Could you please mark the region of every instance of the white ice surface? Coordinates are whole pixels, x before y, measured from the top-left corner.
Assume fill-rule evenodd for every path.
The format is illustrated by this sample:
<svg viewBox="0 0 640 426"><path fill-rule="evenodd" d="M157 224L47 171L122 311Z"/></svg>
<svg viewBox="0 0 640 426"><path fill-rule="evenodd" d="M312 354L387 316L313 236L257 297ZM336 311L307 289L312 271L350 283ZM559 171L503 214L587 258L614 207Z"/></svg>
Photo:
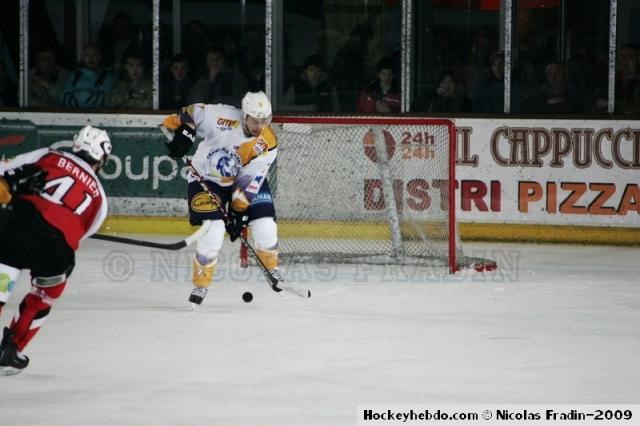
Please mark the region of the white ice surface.
<svg viewBox="0 0 640 426"><path fill-rule="evenodd" d="M218 277L201 309L193 313L188 303L191 249L171 253L89 240L84 242L78 254L77 266L63 295L53 309L47 323L25 351L32 363L21 375L0 378L0 425L354 425L357 404L494 404L639 403L640 384L640 248L485 244L465 245L475 255L498 259L499 272L449 277L436 271L396 268L341 266L317 266L285 270L285 275L312 289L313 297L307 300L277 295L268 288L255 268L248 271L237 268L236 248L226 250ZM1 318L6 326L29 286L24 274ZM240 297L247 289L254 293L254 301L247 305Z"/></svg>

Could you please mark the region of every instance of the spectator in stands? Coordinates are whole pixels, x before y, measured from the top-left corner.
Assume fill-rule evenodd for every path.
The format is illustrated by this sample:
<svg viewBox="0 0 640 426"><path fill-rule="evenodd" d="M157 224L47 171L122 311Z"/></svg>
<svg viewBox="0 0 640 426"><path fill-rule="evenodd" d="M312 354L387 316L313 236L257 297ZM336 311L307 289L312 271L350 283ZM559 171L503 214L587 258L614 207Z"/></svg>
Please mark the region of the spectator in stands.
<svg viewBox="0 0 640 426"><path fill-rule="evenodd" d="M248 90L248 83L246 78L243 74L236 70L227 69L224 50L218 46L207 50L206 58L207 70L207 74L198 80L196 82L190 91L188 97L188 104L201 103L215 104L220 103L240 107L240 101L244 95Z"/></svg>
<svg viewBox="0 0 640 426"><path fill-rule="evenodd" d="M624 45L618 52L618 65L616 73L615 94L615 112L621 114L640 114L640 48L638 45L629 43ZM601 84L596 91L595 109L599 112L606 112L608 104L608 84Z"/></svg>
<svg viewBox="0 0 640 426"><path fill-rule="evenodd" d="M134 51L127 51L124 56L124 73L111 92L107 93L106 98L106 106L114 108L141 109L152 109L153 105L152 88L152 83L150 79L146 74L146 69L144 61L140 52Z"/></svg>
<svg viewBox="0 0 640 426"><path fill-rule="evenodd" d="M57 65L57 55L54 48L44 47L36 52L35 60L36 66L31 69L29 75L30 79L29 86L29 106L36 107L51 107L58 106L60 101L65 83L68 77L69 71Z"/></svg>
<svg viewBox="0 0 640 426"><path fill-rule="evenodd" d="M119 74L126 58L123 56L129 51L142 51L142 47L138 38L136 29L131 16L125 12L120 12L113 16L110 30L103 32L100 37L98 44L104 53L104 62L112 67L115 73Z"/></svg>
<svg viewBox="0 0 640 426"><path fill-rule="evenodd" d="M98 46L92 43L83 46L83 59L76 69L70 73L64 86L62 102L64 106L78 108L94 108L103 106L106 94L112 90L116 79L113 70L109 67L104 67L102 53Z"/></svg>
<svg viewBox="0 0 640 426"><path fill-rule="evenodd" d="M559 113L572 113L579 112L570 87L568 67L564 63L552 62L545 65L545 80L540 87L536 97L530 100L531 104L527 106L528 112L556 114Z"/></svg>
<svg viewBox="0 0 640 426"><path fill-rule="evenodd" d="M314 54L310 56L305 60L300 77L290 88L285 95L283 101L284 109L291 111L322 112L339 112L339 104L336 92L324 70L324 64L320 57Z"/></svg>
<svg viewBox="0 0 640 426"><path fill-rule="evenodd" d="M473 112L489 113L487 112L500 113L504 111L504 53L500 51L492 54L489 59L489 68L485 78L480 78L475 80L475 86L471 89L472 96L471 100L472 104L472 108Z"/></svg>
<svg viewBox="0 0 640 426"><path fill-rule="evenodd" d="M179 54L172 58L168 72L163 77L160 92L160 107L163 109L169 109L176 110L188 104L188 94L194 83L191 73L190 65L188 59L185 55Z"/></svg>
<svg viewBox="0 0 640 426"><path fill-rule="evenodd" d="M378 62L377 69L377 78L372 82L361 92L357 106L357 111L365 113L393 113L400 112L400 91L396 83L393 68L393 62L388 58L383 58Z"/></svg>
<svg viewBox="0 0 640 426"><path fill-rule="evenodd" d="M368 25L357 25L351 32L347 40L337 53L334 61L332 74L337 92L341 111L344 112L352 112L356 109L359 93L365 83L367 82L370 75L366 66L366 59L368 55L369 44L373 37L373 31Z"/></svg>
<svg viewBox="0 0 640 426"><path fill-rule="evenodd" d="M438 85L435 91L435 95L432 100L427 112L444 112L448 113L471 112L471 103L464 93L464 89L461 85L457 83L454 73L449 70L444 70L441 74L438 80Z"/></svg>

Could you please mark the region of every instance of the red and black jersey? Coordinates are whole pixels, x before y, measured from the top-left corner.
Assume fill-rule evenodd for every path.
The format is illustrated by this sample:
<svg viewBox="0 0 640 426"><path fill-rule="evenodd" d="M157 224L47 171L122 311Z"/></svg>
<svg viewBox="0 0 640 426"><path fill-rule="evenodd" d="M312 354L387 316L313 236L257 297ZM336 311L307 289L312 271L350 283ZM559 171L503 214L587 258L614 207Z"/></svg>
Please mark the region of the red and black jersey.
<svg viewBox="0 0 640 426"><path fill-rule="evenodd" d="M3 165L3 169L14 168L27 163L33 163L45 170L47 174L45 187L42 193L34 195L21 195L20 197L32 203L48 223L62 232L69 246L75 250L79 247L79 241L95 233L99 228L106 217L107 211L107 200L103 189L94 171L85 161L70 153L44 148L21 155Z"/></svg>

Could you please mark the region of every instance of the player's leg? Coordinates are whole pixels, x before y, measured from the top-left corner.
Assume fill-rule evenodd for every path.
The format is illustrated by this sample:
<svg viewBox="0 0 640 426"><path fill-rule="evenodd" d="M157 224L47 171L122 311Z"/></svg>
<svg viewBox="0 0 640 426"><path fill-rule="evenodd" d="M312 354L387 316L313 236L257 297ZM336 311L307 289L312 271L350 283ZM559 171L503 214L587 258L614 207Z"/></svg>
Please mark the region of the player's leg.
<svg viewBox="0 0 640 426"><path fill-rule="evenodd" d="M223 244L225 233L225 228L222 220L211 220L207 232L196 242L196 251L192 269L192 279L194 288L189 298L189 301L196 304L201 304L212 282L214 273L216 269L218 254Z"/></svg>
<svg viewBox="0 0 640 426"><path fill-rule="evenodd" d="M32 275L32 279L30 292L25 296L19 307L18 311L12 320L10 327L15 333L15 337L19 350L23 350L39 330L47 318L54 304L63 292L66 285L67 279L73 267L72 261L70 266L68 265L55 268L59 270L63 268L68 270L52 275L42 275L42 271L37 275ZM50 270L45 272L49 274Z"/></svg>
<svg viewBox="0 0 640 426"><path fill-rule="evenodd" d="M2 341L0 345L0 368L3 375L16 374L29 365L29 358L22 353L26 346L40 329L48 315L54 302L62 293L66 284L66 278L64 274L57 277L46 277L47 280L52 280L50 285L42 286L35 284L41 277L35 278L30 293L26 295L19 307L18 311L12 320L10 326L4 328ZM58 283L53 285L54 281Z"/></svg>
<svg viewBox="0 0 640 426"><path fill-rule="evenodd" d="M282 278L277 270L278 262L278 248L277 225L273 217L261 217L249 222L249 226L255 246L256 254L269 271L271 271L278 279Z"/></svg>
<svg viewBox="0 0 640 426"><path fill-rule="evenodd" d="M194 285L189 301L195 304L201 304L212 282L216 267L218 254L222 247L224 241L225 229L220 210L212 201L210 195L204 191L198 182L191 182L188 187L190 223L196 225L208 223L207 231L196 243L196 251L193 263L192 281ZM222 206L228 197L228 190L212 183L208 183L208 187Z"/></svg>
<svg viewBox="0 0 640 426"><path fill-rule="evenodd" d="M31 290L23 299L19 306L18 311L14 316L9 327L4 329L0 353L0 366L5 370L4 374L10 374L7 370L21 370L28 365L29 359L21 353L40 329L47 318L55 301L59 298L65 287L67 278L73 268L75 260L75 253L67 244L62 234L51 227L47 233L42 232L42 227L37 230L28 226L18 225L20 240L13 238L13 249L19 266L30 269L32 275ZM38 251L32 248L38 246Z"/></svg>
<svg viewBox="0 0 640 426"><path fill-rule="evenodd" d="M275 221L275 210L272 197L267 180L262 185L257 195L251 201L249 205L249 226L253 240L255 245L256 253L268 270L273 271L280 276L276 269L278 265L278 246L277 225Z"/></svg>

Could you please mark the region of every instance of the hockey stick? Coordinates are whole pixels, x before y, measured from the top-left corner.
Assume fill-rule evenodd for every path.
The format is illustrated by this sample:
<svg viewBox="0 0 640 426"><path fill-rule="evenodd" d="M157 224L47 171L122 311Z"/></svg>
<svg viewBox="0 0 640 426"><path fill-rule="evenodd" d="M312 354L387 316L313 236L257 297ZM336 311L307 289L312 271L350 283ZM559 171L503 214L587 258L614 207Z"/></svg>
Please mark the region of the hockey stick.
<svg viewBox="0 0 640 426"><path fill-rule="evenodd" d="M271 273L263 262L258 256L255 250L242 233L237 237L246 248L248 252L253 258L267 280L271 289L277 292L285 291L302 298L308 298L312 296L310 290L298 289L287 285ZM203 189L209 196L213 204L217 206L221 213L223 218L225 224L232 222L226 211L214 195L206 184L205 180L193 166L189 158L183 157L183 160L188 167L191 173ZM160 128L164 135L169 139L171 135L170 131L161 125Z"/></svg>
<svg viewBox="0 0 640 426"><path fill-rule="evenodd" d="M154 248L169 250L179 250L190 245L201 237L207 230L209 225L205 224L194 233L183 240L171 243L161 243L116 236L101 234L95 234L89 237L93 239L113 242L130 245Z"/></svg>
<svg viewBox="0 0 640 426"><path fill-rule="evenodd" d="M311 292L308 290L298 289L287 285L280 280L275 276L268 269L261 259L260 259L252 245L248 242L242 233L237 237L246 248L248 253L256 262L265 277L266 278L271 289L277 292L285 291L300 297L305 298L311 297ZM218 207L223 217L224 224L228 224L231 220L224 208L220 204L217 199L210 190L206 184L204 179L195 169L192 165L190 160L184 158L185 163L189 166L191 172L195 178L207 194L208 194L214 205Z"/></svg>

